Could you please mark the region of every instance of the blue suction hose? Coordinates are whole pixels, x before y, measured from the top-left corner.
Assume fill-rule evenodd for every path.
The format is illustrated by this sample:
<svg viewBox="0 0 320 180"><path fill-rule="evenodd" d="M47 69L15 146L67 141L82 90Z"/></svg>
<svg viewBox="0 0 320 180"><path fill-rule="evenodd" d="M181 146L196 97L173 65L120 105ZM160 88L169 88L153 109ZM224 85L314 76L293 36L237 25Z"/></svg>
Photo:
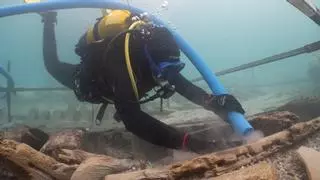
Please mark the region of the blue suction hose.
<svg viewBox="0 0 320 180"><path fill-rule="evenodd" d="M137 8L112 0L49 0L51 1L37 3L23 4L9 6L5 6L0 8L0 17L10 16L19 14L39 12L61 9L84 8L97 8L120 9L126 9L134 12L140 14L146 12ZM179 46L182 51L191 61L201 74L207 83L214 94L219 95L224 94L228 93L211 70L206 64L202 57L177 33L171 30ZM253 131L253 127L249 123L242 114L235 112L228 112L228 120L229 122L237 133L242 135L246 135ZM156 23L165 26L165 23L153 16L152 15L152 20Z"/></svg>

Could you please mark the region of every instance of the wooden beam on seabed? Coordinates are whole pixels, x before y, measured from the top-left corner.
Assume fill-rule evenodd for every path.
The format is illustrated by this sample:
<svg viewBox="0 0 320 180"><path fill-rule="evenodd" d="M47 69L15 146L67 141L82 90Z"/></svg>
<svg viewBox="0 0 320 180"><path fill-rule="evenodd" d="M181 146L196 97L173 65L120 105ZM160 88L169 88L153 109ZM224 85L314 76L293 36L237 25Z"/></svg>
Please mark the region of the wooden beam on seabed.
<svg viewBox="0 0 320 180"><path fill-rule="evenodd" d="M97 178L82 178L84 173L88 175L98 171L102 177L106 176L104 180L143 180L168 180L188 178L192 176L209 178L219 176L235 170L247 165L255 164L260 161L265 159L272 155L288 148L315 133L320 131L320 117L306 122L298 123L285 130L279 132L261 139L253 143L222 151L200 156L190 160L173 164L156 169L149 169L141 170L119 174L114 174L130 170L132 166L138 167L140 163L129 160L121 160L104 156L106 161L102 164L97 163L89 164L84 172L83 169L85 161L93 157L99 157L103 156L85 152L81 150L67 150L57 151L58 154L50 156L38 151L23 143L19 143L15 141L0 138L0 156L8 160L21 168L26 174L22 174L25 179L30 179L25 176L29 176L36 180L68 180L76 175L75 180L84 180L89 179L96 180Z"/></svg>
<svg viewBox="0 0 320 180"><path fill-rule="evenodd" d="M104 180L119 180L117 179L126 180L170 180L187 178L192 176L201 178L206 176L206 174L210 173L210 177L213 177L222 175L240 168L244 166L256 163L270 156L295 144L316 132L320 131L320 117L306 122L298 123L285 130L261 139L256 142L223 151L205 155L183 162L156 169L149 169L138 171L119 174L107 175Z"/></svg>

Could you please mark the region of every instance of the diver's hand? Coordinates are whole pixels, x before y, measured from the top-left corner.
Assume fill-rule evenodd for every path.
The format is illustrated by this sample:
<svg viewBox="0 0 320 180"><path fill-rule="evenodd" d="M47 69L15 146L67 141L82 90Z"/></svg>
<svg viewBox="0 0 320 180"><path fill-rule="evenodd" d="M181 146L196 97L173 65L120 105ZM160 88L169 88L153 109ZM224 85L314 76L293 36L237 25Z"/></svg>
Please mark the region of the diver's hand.
<svg viewBox="0 0 320 180"><path fill-rule="evenodd" d="M209 110L216 111L225 111L229 112L234 111L243 114L245 113L245 111L239 102L234 96L227 94L223 94L221 95L210 95L205 101L205 108Z"/></svg>
<svg viewBox="0 0 320 180"><path fill-rule="evenodd" d="M48 11L50 12L42 12L38 13L42 18L42 22L45 23L57 23L57 12L53 11Z"/></svg>

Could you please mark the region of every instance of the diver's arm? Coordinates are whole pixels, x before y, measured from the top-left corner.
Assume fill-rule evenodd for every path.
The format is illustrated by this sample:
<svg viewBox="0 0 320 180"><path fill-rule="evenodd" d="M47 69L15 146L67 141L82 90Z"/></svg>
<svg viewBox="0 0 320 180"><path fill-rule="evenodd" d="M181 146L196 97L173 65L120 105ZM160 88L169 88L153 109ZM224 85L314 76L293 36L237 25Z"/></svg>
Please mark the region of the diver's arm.
<svg viewBox="0 0 320 180"><path fill-rule="evenodd" d="M187 99L198 105L203 107L207 107L208 105L206 102L206 100L211 96L207 92L202 89L186 79L182 74L178 73L177 74L171 75L168 76L168 80L170 84L174 85L176 90L179 94L183 96Z"/></svg>
<svg viewBox="0 0 320 180"><path fill-rule="evenodd" d="M184 77L182 74L178 73L173 73L168 75L168 80L171 84L175 85L176 91L183 96L194 103L203 107L208 110L212 111L224 119L226 118L227 112L234 111L244 114L245 112L241 105L236 98L231 95L228 94L216 95L209 94L199 87L198 87Z"/></svg>
<svg viewBox="0 0 320 180"><path fill-rule="evenodd" d="M65 86L72 89L73 87L73 73L75 72L77 65L70 64L62 62L61 63L58 57L55 34L56 12L49 12L47 13L42 14L42 20L44 24L43 31L43 53L44 63L47 70L56 80Z"/></svg>
<svg viewBox="0 0 320 180"><path fill-rule="evenodd" d="M168 148L177 149L185 148L195 152L199 152L203 150L216 148L210 146L211 144L204 140L197 139L166 124L154 118L141 110L140 105L136 102L134 93L129 79L128 74L123 72L123 73L117 75L117 82L114 89L115 99L115 105L117 112L117 116L121 119L125 126L127 130L131 132L140 138L145 140L150 143Z"/></svg>
<svg viewBox="0 0 320 180"><path fill-rule="evenodd" d="M126 107L122 105L116 104L117 113L118 117L122 120L127 130L131 132L135 135L144 140L155 145L173 149L184 149L199 153L207 151L207 150L212 151L217 149L218 147L214 144L206 140L200 139L181 131L158 120L149 115L141 110L139 107L132 104Z"/></svg>
<svg viewBox="0 0 320 180"><path fill-rule="evenodd" d="M124 124L127 130L131 132L137 136L153 144L169 148L180 149L182 145L184 133L180 132L172 127L167 125L156 119L144 112L139 108L135 107L135 105L131 105L126 108L124 107L117 107L117 113Z"/></svg>
<svg viewBox="0 0 320 180"><path fill-rule="evenodd" d="M208 94L202 89L196 86L186 79L180 74L175 72L169 71L168 78L169 82L176 86L176 91L194 103L214 112L224 118L227 111L236 111L241 113L245 113L239 102L231 95L226 94L220 95L214 95ZM147 45L150 55L155 62L160 62L164 60L173 59L174 61L180 57L180 51L178 46L174 39L173 35L165 28L162 27L158 28L154 28L152 34L152 38L148 41Z"/></svg>

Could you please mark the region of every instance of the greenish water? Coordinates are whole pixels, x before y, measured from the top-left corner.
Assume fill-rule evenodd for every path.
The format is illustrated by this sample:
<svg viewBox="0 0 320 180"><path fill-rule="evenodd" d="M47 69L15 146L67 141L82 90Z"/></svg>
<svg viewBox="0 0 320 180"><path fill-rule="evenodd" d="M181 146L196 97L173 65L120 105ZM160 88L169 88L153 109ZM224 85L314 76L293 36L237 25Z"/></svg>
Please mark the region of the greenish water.
<svg viewBox="0 0 320 180"><path fill-rule="evenodd" d="M129 0L130 4L151 12L161 11L160 17L171 24L204 58L212 70L218 71L296 48L320 40L320 27L304 15L285 0L206 0L169 0L167 10L159 8L164 1L158 0L147 1L143 0ZM7 61L11 62L11 73L18 87L61 87L45 70L42 57L42 25L38 14L24 14L0 19L0 56L0 64L6 67ZM296 56L282 61L258 67L219 78L229 88L234 83L238 85L242 83L244 91L246 85L259 84L266 84L308 78L306 73L309 63L320 56L320 51L312 54ZM58 24L56 28L59 58L62 62L79 63L79 58L74 52L74 46L78 39L100 14L99 9L74 9L58 11ZM198 72L193 68L191 63L186 60L187 66L183 73L191 79L199 76ZM22 0L1 0L0 5L7 5L17 3L22 3ZM320 0L316 0L317 5L320 6Z"/></svg>
<svg viewBox="0 0 320 180"><path fill-rule="evenodd" d="M204 58L213 71L217 71L262 58L278 53L296 48L320 39L320 28L300 12L284 0L241 0L237 1L229 0L218 1L214 0L201 0L197 1L185 0L168 1L168 10L162 10L161 14L163 19L172 23L182 35ZM46 72L43 65L41 48L42 28L40 18L35 14L27 14L0 19L1 32L0 51L1 56L0 65L6 65L6 61L12 61L12 74L18 86L40 87L53 84L57 85ZM80 60L74 53L74 45L85 30L99 15L99 10L93 9L80 9L75 10L63 10L59 11L57 31L57 38L59 50L59 56L62 61L76 63ZM280 62L259 67L255 76L264 81L274 81L275 77L284 79L304 76L307 62L313 60L311 55L302 55ZM150 1L132 0L129 4L154 12L159 8L163 1L157 0ZM188 77L195 77L199 75L190 63L184 72L188 72ZM22 0L1 0L0 5L5 5L22 2ZM239 81L249 78L247 73L239 73ZM315 2L319 4L319 0Z"/></svg>

